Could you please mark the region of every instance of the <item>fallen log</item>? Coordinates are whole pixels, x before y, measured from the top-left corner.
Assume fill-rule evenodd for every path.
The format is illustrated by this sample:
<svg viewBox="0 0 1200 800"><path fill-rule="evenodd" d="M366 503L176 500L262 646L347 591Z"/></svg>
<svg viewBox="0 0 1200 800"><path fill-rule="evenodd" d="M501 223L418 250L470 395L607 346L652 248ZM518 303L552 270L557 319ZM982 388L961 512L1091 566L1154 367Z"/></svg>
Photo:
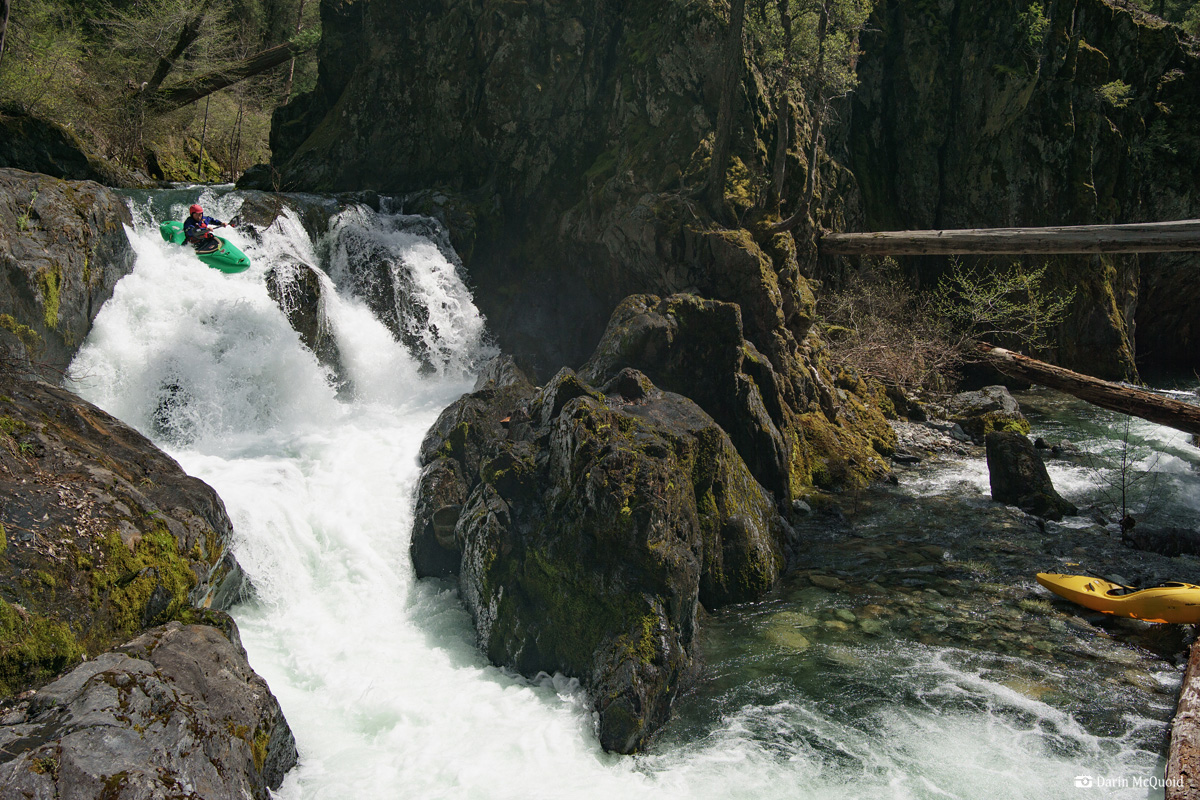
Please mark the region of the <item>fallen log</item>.
<svg viewBox="0 0 1200 800"><path fill-rule="evenodd" d="M1200 219L1153 223L1017 228L900 231L827 234L818 241L821 255L877 255L1036 254L1077 254L1200 251Z"/></svg>
<svg viewBox="0 0 1200 800"><path fill-rule="evenodd" d="M1165 800L1194 800L1200 796L1200 641L1192 644L1188 666L1183 681L1171 731L1166 772Z"/></svg>
<svg viewBox="0 0 1200 800"><path fill-rule="evenodd" d="M1152 392L1101 380L1024 356L1009 350L980 342L976 349L983 360L1005 374L1061 391L1100 407L1127 414L1193 434L1200 434L1200 407L1158 395Z"/></svg>

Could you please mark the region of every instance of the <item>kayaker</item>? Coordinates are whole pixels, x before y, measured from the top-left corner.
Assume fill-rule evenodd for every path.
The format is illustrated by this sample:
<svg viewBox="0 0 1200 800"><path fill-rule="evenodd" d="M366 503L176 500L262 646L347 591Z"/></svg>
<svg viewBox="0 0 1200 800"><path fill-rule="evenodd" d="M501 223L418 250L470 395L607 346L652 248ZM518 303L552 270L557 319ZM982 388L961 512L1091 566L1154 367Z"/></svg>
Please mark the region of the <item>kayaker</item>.
<svg viewBox="0 0 1200 800"><path fill-rule="evenodd" d="M198 204L192 204L189 208L189 214L183 224L185 240L193 246L198 254L204 254L214 252L220 248L220 241L209 231L209 226L224 227L228 224L203 214L203 208Z"/></svg>

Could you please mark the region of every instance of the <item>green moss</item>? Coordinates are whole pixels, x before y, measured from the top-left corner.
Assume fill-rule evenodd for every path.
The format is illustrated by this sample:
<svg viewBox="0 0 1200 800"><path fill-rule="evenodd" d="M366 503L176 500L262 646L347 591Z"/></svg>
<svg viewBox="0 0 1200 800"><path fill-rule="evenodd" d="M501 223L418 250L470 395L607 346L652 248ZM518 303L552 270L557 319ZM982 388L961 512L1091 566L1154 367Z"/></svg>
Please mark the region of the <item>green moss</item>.
<svg viewBox="0 0 1200 800"><path fill-rule="evenodd" d="M34 329L18 322L11 314L0 314L0 330L4 330L15 336L25 349L27 354L32 355L39 353L44 344L44 340Z"/></svg>
<svg viewBox="0 0 1200 800"><path fill-rule="evenodd" d="M0 416L0 432L12 438L28 433L31 429L24 421L8 416Z"/></svg>
<svg viewBox="0 0 1200 800"><path fill-rule="evenodd" d="M261 774L265 765L270 735L268 731L263 727L259 727L256 731L251 747L254 762L256 771Z"/></svg>
<svg viewBox="0 0 1200 800"><path fill-rule="evenodd" d="M56 265L51 268L39 271L37 278L42 297L44 320L47 327L53 330L57 328L59 318L60 292L62 280L61 267Z"/></svg>
<svg viewBox="0 0 1200 800"><path fill-rule="evenodd" d="M466 445L470 430L468 423L463 420L452 430L438 450L436 456L447 457L461 461L465 459Z"/></svg>
<svg viewBox="0 0 1200 800"><path fill-rule="evenodd" d="M179 554L175 538L163 526L145 534L132 552L114 531L99 542L104 553L103 566L90 572L92 599L94 605L107 607L111 614L115 632L134 633L146 626L186 617L190 607L188 593L196 585L196 578L187 561ZM147 605L159 585L170 595L164 609L152 619L146 619Z"/></svg>
<svg viewBox="0 0 1200 800"><path fill-rule="evenodd" d="M0 522L0 554L6 553L7 548L7 541L6 530L3 524Z"/></svg>
<svg viewBox="0 0 1200 800"><path fill-rule="evenodd" d="M83 649L68 626L48 618L22 611L0 599L0 695L13 694L28 686L41 683L53 677L83 655Z"/></svg>

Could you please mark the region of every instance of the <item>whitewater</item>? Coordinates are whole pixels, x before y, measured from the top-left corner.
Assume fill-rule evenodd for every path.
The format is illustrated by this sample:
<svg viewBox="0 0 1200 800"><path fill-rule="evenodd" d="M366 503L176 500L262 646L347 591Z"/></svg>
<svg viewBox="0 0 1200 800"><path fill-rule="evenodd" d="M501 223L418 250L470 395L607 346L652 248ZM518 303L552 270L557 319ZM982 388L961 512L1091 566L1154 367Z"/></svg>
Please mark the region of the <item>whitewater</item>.
<svg viewBox="0 0 1200 800"><path fill-rule="evenodd" d="M216 488L234 522L234 554L253 584L253 594L232 610L252 665L275 691L296 738L300 760L276 795L284 799L627 797L1082 797L1078 776L1161 776L1161 758L1145 746L1162 724L1131 716L1122 730L1099 736L1062 711L1014 690L949 649L909 647L869 647L853 653L862 682L894 687L895 702L867 702L852 720L834 707L861 699L851 696L814 704L801 695L728 691L731 701L673 724L649 753L631 758L606 754L597 745L591 711L576 681L558 675L529 680L488 664L476 648L473 628L452 584L415 579L409 556L420 442L440 412L474 384L474 373L492 351L460 269L437 242L406 230L403 217L354 206L336 213L326 234L313 238L290 211L255 239L234 229L228 235L254 262L249 272L230 276L206 267L185 249L162 241L153 220L181 214L196 192L133 200L135 267L117 286L70 370L69 387L150 437L189 472ZM298 259L321 269L326 314L343 363L337 376L304 347L264 287L271 266ZM429 314L422 357L413 354L372 312L353 276L367 267L347 242L366 238L364 253L387 253ZM204 190L205 212L224 220L236 216L244 198L237 192ZM1106 796L1147 797L1146 788L1106 789ZM759 673L740 684L783 679Z"/></svg>

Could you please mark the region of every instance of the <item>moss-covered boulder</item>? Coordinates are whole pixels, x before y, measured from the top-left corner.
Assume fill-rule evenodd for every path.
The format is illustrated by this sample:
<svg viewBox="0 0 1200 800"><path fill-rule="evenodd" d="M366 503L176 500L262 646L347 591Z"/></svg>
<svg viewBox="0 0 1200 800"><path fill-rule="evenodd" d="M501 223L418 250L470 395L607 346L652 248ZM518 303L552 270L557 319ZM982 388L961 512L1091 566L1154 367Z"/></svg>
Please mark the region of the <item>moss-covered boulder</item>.
<svg viewBox="0 0 1200 800"><path fill-rule="evenodd" d="M627 366L645 373L657 386L693 399L724 428L756 479L783 501L809 493L815 482L830 490L881 477L888 469L882 458L894 450L895 439L870 388L860 380L839 382L819 357L819 342L811 341L807 359L781 323L759 331L774 346L774 359L763 354L743 333L743 311L755 305L713 301L685 293L662 298L651 295L633 295L618 305L593 356L579 374L597 386L612 379ZM833 459L847 466L836 476L824 466ZM781 305L768 300L764 308L781 314Z"/></svg>
<svg viewBox="0 0 1200 800"><path fill-rule="evenodd" d="M244 577L229 551L232 530L223 503L208 485L185 474L175 462L137 432L66 390L2 373L0 381L0 557L0 694L12 693L47 680L79 657L96 655L154 625L174 619L190 620L200 608L226 609L243 591Z"/></svg>
<svg viewBox="0 0 1200 800"><path fill-rule="evenodd" d="M958 393L947 400L945 407L947 418L956 423L977 443L983 443L988 434L994 431L1006 431L1025 436L1031 431L1029 423L1020 410L1020 406L1005 386L995 385L984 387L978 390Z"/></svg>
<svg viewBox="0 0 1200 800"><path fill-rule="evenodd" d="M770 587L784 567L788 529L726 435L711 417L687 398L659 389L641 372L624 368L599 390L565 368L539 390L514 375L490 380L446 410L425 441L417 525L412 548L419 575L457 574L462 595L474 619L482 648L493 662L530 674L559 671L582 680L599 716L599 736L604 748L624 753L638 750L668 717L672 700L686 684L696 664L697 610L754 599Z"/></svg>
<svg viewBox="0 0 1200 800"><path fill-rule="evenodd" d="M74 132L57 124L41 118L13 104L0 106L0 168L39 173L55 178L80 181L94 181L109 187L144 188L152 183L144 175L139 175L100 157L88 149Z"/></svg>
<svg viewBox="0 0 1200 800"><path fill-rule="evenodd" d="M1018 507L1030 514L1052 520L1061 520L1064 516L1077 514L1078 510L1074 505L1062 498L1054 488L1045 466L1033 445L1024 434L1006 431L995 431L986 435L986 450L992 496L994 500Z"/></svg>
<svg viewBox="0 0 1200 800"><path fill-rule="evenodd" d="M119 279L131 271L134 257L123 226L132 222L123 200L98 183L65 181L12 169L0 169L0 344L47 377L61 375L90 330L92 322Z"/></svg>
<svg viewBox="0 0 1200 800"><path fill-rule="evenodd" d="M275 696L249 665L233 622L225 615L213 614L220 627L169 623L81 665L28 698L0 705L0 795L7 797L50 797L67 799L201 797L207 800L268 800L298 758L293 737Z"/></svg>

